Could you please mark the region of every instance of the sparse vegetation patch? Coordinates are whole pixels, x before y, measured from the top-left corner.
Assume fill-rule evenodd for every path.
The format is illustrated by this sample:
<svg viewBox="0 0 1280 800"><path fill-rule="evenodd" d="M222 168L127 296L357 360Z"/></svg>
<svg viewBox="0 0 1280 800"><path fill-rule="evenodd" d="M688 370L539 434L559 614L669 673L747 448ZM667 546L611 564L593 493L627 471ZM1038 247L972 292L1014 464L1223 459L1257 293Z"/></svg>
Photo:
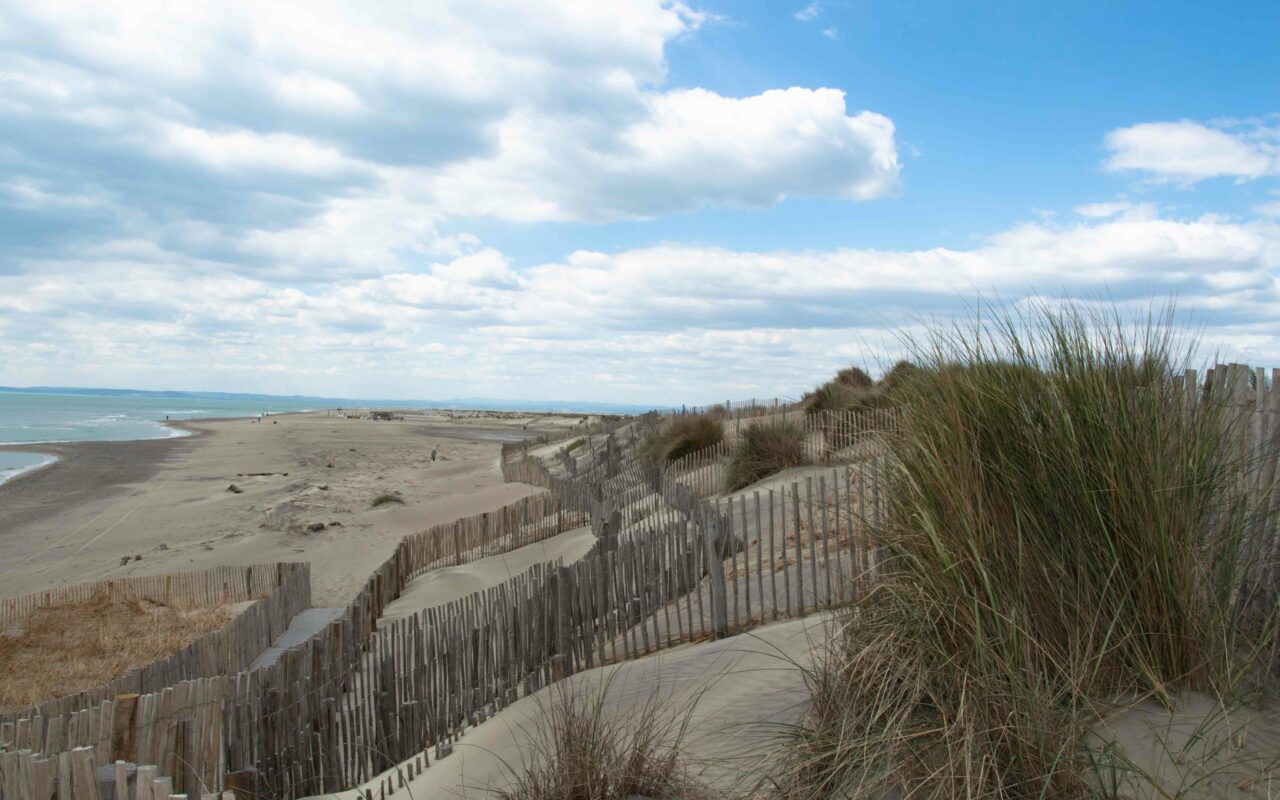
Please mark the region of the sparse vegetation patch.
<svg viewBox="0 0 1280 800"><path fill-rule="evenodd" d="M375 508L389 504L405 504L404 499L398 491L384 492L379 494L373 498L370 504L370 508Z"/></svg>
<svg viewBox="0 0 1280 800"><path fill-rule="evenodd" d="M687 718L664 707L655 696L633 713L625 715L607 713L608 682L595 693L577 694L563 684L556 687L550 705L543 708L515 786L499 794L503 800L630 800L637 797L652 800L704 800L714 795L694 779L681 754Z"/></svg>

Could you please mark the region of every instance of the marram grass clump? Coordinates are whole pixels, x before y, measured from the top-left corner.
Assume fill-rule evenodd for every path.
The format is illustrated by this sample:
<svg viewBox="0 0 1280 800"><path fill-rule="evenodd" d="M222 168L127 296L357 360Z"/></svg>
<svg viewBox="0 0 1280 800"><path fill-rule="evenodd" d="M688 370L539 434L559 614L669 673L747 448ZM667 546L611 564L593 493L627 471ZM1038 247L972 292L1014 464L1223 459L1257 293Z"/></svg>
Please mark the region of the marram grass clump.
<svg viewBox="0 0 1280 800"><path fill-rule="evenodd" d="M782 470L807 463L805 448L806 431L803 425L793 420L779 420L768 422L759 422L748 425L735 442L725 469L725 491L736 491Z"/></svg>
<svg viewBox="0 0 1280 800"><path fill-rule="evenodd" d="M850 367L838 372L835 377L805 394L800 402L807 413L865 411L892 407L898 405L897 393L922 371L909 361L898 361L878 382L874 381L860 368Z"/></svg>
<svg viewBox="0 0 1280 800"><path fill-rule="evenodd" d="M655 695L629 714L611 713L607 698L613 678L594 688L579 680L571 689L563 682L552 689L552 697L542 709L528 745L523 749L520 767L512 786L496 794L503 800L630 800L641 797L650 800L710 800L716 795L694 777L682 750L691 710L671 711Z"/></svg>
<svg viewBox="0 0 1280 800"><path fill-rule="evenodd" d="M377 508L384 505L391 504L399 504L403 505L405 502L401 494L397 491L383 492L375 496L370 503L370 508Z"/></svg>
<svg viewBox="0 0 1280 800"><path fill-rule="evenodd" d="M923 371L902 386L902 429L892 440L887 522L876 534L883 573L847 616L825 660L809 674L812 707L791 743L783 786L788 797L1038 798L1095 796L1100 753L1090 751L1085 736L1098 702L1124 695L1168 699L1184 687L1208 691L1227 703L1263 670L1275 667L1276 606L1244 580L1254 563L1245 534L1263 511L1235 490L1242 467L1230 435L1239 423L1226 403L1212 395L1193 405L1172 379L1189 360L1161 318L1131 330L1114 316L1068 308L940 332L916 350Z"/></svg>
<svg viewBox="0 0 1280 800"><path fill-rule="evenodd" d="M656 433L651 434L640 443L639 451L642 456L664 463L676 460L684 456L718 444L724 437L724 424L720 415L712 413L699 414L683 414L674 417Z"/></svg>

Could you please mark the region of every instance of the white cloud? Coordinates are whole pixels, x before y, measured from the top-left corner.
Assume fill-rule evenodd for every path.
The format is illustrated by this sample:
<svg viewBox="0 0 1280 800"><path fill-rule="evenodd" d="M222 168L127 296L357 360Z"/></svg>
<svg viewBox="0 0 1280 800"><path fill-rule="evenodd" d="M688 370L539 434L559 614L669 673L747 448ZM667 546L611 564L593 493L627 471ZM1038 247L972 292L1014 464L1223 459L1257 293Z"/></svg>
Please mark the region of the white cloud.
<svg viewBox="0 0 1280 800"><path fill-rule="evenodd" d="M1245 180L1280 174L1280 129L1259 124L1233 125L1227 128L1214 127L1188 120L1173 122L1150 122L1113 130L1106 135L1105 142L1110 154L1104 166L1111 171L1135 170L1151 173L1154 179L1187 184L1222 176Z"/></svg>
<svg viewBox="0 0 1280 800"><path fill-rule="evenodd" d="M236 0L211 6L191 0L96 3L74 0L29 3L0 0L7 24L0 30L0 121L30 131L54 128L72 144L61 153L40 153L42 142L30 142L25 160L101 169L119 159L157 159L176 172L192 167L254 181L270 177L277 185L248 187L282 197L326 194L314 211L323 217L352 190L429 210L429 217L482 215L529 221L651 216L706 205L759 206L796 196L872 198L895 191L898 170L892 123L874 112L846 112L844 97L836 90L795 88L735 99L702 89L666 89L665 49L672 40L694 34L709 16L670 0L623 0L597 5L561 0L532 4L511 0L442 0L433 4ZM155 193L137 192L130 174L106 177L129 187L118 198L140 206ZM168 203L158 217L201 216L202 196L189 207ZM268 239L281 232L281 221L272 221Z"/></svg>
<svg viewBox="0 0 1280 800"><path fill-rule="evenodd" d="M976 295L1016 302L1032 291L1106 297L1138 310L1175 293L1181 309L1199 313L1207 343L1238 349L1242 357L1275 363L1280 350L1280 224L1218 219L1131 218L1117 215L1072 225L1026 224L1011 228L970 249L771 251L756 252L674 244L609 253L577 251L562 260L516 271L502 253L483 246L424 268L294 287L229 273L219 265L129 242L82 253L77 262L31 262L21 274L0 276L0 357L12 382L41 383L56 373L78 383L156 386L207 380L251 390L347 395L508 395L669 402L796 394L835 367L852 362L875 363L898 355L897 330L927 316L963 313ZM217 362L212 372L191 372L190 363ZM53 348L37 353L25 346L35 341Z"/></svg>
<svg viewBox="0 0 1280 800"><path fill-rule="evenodd" d="M816 19L821 14L821 7L820 3L815 1L811 3L807 6L794 13L794 18L799 21L806 22Z"/></svg>
<svg viewBox="0 0 1280 800"><path fill-rule="evenodd" d="M834 27L830 27L822 29L822 36L831 40L839 40L840 36L840 33L838 29Z"/></svg>
<svg viewBox="0 0 1280 800"><path fill-rule="evenodd" d="M791 88L736 100L700 89L645 94L641 113L620 129L583 136L580 123L525 114L513 116L501 127L501 150L495 158L463 163L446 170L431 182L431 193L446 207L467 215L486 215L526 221L549 219L601 219L649 216L706 205L766 206L792 195L871 199L897 191L899 169L892 121L869 110L849 115L840 90Z"/></svg>
<svg viewBox="0 0 1280 800"><path fill-rule="evenodd" d="M1118 217L1128 220L1144 220L1157 219L1158 211L1155 205L1151 203L1132 203L1128 201L1111 201L1078 205L1074 207L1074 211L1082 216L1094 219L1102 219Z"/></svg>
<svg viewBox="0 0 1280 800"><path fill-rule="evenodd" d="M1262 217L1280 218L1280 200L1275 200L1260 204L1254 207L1254 212Z"/></svg>

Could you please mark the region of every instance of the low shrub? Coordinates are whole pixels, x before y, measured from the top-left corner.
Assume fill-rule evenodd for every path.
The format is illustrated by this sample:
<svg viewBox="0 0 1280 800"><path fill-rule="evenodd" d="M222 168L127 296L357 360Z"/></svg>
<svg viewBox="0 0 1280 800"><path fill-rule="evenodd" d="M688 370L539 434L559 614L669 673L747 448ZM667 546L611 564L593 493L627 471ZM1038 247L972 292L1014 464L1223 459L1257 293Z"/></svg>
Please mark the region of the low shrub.
<svg viewBox="0 0 1280 800"><path fill-rule="evenodd" d="M805 447L806 432L803 425L793 420L754 423L745 428L734 446L725 469L725 491L735 491L785 469L806 464Z"/></svg>

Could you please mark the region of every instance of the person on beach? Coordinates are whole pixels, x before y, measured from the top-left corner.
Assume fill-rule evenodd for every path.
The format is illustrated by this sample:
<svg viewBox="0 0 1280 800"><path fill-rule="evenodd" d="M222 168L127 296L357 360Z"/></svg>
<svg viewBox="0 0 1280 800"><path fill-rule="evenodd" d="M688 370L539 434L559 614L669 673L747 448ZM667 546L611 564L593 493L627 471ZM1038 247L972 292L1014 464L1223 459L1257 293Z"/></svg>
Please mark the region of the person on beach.
<svg viewBox="0 0 1280 800"><path fill-rule="evenodd" d="M432 462L436 461L437 457L438 447L433 445L431 452L431 458Z"/></svg>

